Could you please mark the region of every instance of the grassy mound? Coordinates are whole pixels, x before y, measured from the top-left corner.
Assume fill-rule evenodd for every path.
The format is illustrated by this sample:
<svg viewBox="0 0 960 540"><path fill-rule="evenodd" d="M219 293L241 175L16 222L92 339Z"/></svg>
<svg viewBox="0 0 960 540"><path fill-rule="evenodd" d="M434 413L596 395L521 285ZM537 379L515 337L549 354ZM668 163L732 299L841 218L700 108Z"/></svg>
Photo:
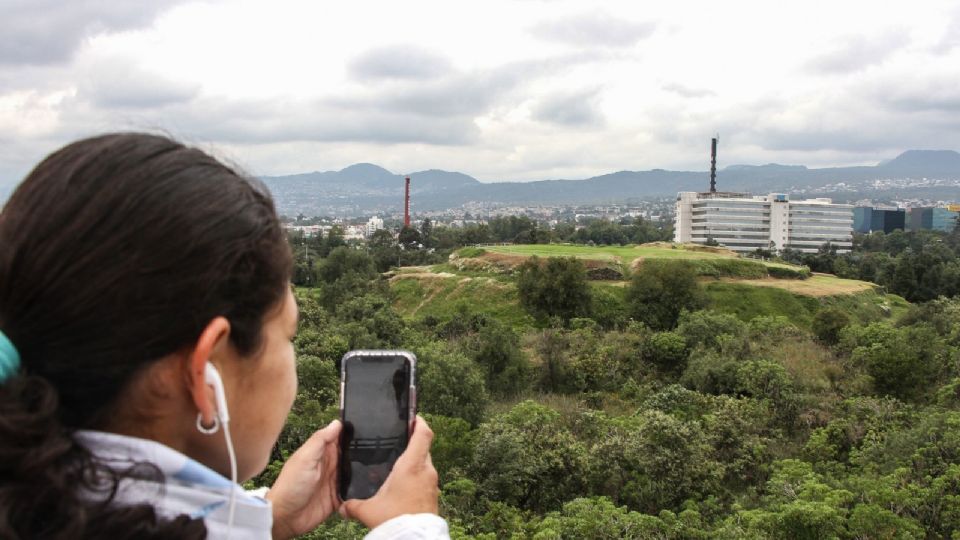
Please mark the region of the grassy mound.
<svg viewBox="0 0 960 540"><path fill-rule="evenodd" d="M705 246L656 243L636 246L593 246L562 244L549 244L491 246L487 248L465 248L456 253L462 267L484 265L507 271L532 256L545 257L575 257L583 260L588 269L604 267L613 269L619 268L623 278L647 262L666 261L693 265L696 273L702 277L756 279L770 277L780 279L808 279L811 274L806 267L741 258L735 253L727 249ZM469 262L464 258L478 259ZM609 276L605 272L598 275Z"/></svg>

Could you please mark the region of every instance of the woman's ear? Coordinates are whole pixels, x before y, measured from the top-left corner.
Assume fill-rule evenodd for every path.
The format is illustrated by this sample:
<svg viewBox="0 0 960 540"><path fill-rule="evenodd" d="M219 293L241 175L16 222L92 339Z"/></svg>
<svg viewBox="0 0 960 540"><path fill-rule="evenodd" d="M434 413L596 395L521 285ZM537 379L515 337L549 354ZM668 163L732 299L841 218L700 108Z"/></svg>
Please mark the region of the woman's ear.
<svg viewBox="0 0 960 540"><path fill-rule="evenodd" d="M201 333L196 343L189 352L187 362L187 382L193 402L201 416L203 425L207 426L213 423L213 419L216 413L216 403L213 390L205 382L205 370L207 362L214 362L215 365L222 360L221 356L228 350L230 330L230 323L223 316L218 316L210 321Z"/></svg>

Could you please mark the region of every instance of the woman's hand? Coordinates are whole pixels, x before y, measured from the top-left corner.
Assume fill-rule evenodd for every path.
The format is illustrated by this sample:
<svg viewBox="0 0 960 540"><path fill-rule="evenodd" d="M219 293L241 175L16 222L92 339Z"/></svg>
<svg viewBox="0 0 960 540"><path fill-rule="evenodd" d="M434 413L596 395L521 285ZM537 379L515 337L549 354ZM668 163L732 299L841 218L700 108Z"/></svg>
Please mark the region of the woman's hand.
<svg viewBox="0 0 960 540"><path fill-rule="evenodd" d="M286 539L311 531L326 519L339 505L336 483L338 454L338 440L342 426L339 420L334 420L325 428L314 433L285 463L278 478L266 496L273 506L273 528L272 535L274 539Z"/></svg>
<svg viewBox="0 0 960 540"><path fill-rule="evenodd" d="M364 500L348 500L340 508L340 513L348 518L355 518L371 529L390 519L405 514L438 513L438 475L433 465L429 451L433 437L433 433L424 419L417 415L413 434L404 453L399 457L383 485L372 498Z"/></svg>

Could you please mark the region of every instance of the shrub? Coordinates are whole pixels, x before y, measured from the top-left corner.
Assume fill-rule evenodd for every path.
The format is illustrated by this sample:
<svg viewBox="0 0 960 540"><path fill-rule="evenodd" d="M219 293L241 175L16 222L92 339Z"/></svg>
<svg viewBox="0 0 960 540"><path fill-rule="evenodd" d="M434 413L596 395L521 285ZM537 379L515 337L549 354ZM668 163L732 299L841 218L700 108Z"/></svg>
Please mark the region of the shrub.
<svg viewBox="0 0 960 540"><path fill-rule="evenodd" d="M818 311L814 317L812 324L812 331L821 342L830 345L836 345L840 339L840 331L850 323L850 317L843 311L837 308L826 308Z"/></svg>
<svg viewBox="0 0 960 540"><path fill-rule="evenodd" d="M811 277L812 273L808 267L793 267L767 266L767 272L770 277L781 279L807 279Z"/></svg>
<svg viewBox="0 0 960 540"><path fill-rule="evenodd" d="M719 350L721 343L721 336L725 335L740 339L746 335L747 325L733 315L711 311L704 310L693 312L686 312L681 314L676 332L686 339L687 345L691 349L702 346Z"/></svg>
<svg viewBox="0 0 960 540"><path fill-rule="evenodd" d="M688 350L686 341L683 336L676 332L657 332L650 336L648 340L643 344L643 358L657 365L663 370L681 372L685 366Z"/></svg>
<svg viewBox="0 0 960 540"><path fill-rule="evenodd" d="M695 269L696 274L701 276L718 278L725 277L730 277L746 279L760 279L768 276L767 266L759 262L745 259L723 258L711 258L709 259L699 259L691 261L672 261L686 265L692 265Z"/></svg>

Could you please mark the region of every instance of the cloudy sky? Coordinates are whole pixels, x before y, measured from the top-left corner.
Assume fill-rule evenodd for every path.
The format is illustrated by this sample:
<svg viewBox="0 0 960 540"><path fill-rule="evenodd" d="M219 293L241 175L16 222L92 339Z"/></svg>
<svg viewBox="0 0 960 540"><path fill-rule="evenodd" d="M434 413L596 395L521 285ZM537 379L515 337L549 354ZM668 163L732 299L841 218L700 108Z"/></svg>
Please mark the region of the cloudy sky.
<svg viewBox="0 0 960 540"><path fill-rule="evenodd" d="M721 133L721 164L773 162L813 166L871 164L911 148L960 150L960 7L955 0L898 2L813 0L803 2L743 1L601 2L546 0L327 2L288 0L254 1L0 0L0 191L18 182L43 155L72 139L109 130L159 130L208 149L259 176L339 169L356 162L373 162L399 173L435 168L461 171L486 181L581 178L612 171L658 168L706 170L711 135Z"/></svg>

